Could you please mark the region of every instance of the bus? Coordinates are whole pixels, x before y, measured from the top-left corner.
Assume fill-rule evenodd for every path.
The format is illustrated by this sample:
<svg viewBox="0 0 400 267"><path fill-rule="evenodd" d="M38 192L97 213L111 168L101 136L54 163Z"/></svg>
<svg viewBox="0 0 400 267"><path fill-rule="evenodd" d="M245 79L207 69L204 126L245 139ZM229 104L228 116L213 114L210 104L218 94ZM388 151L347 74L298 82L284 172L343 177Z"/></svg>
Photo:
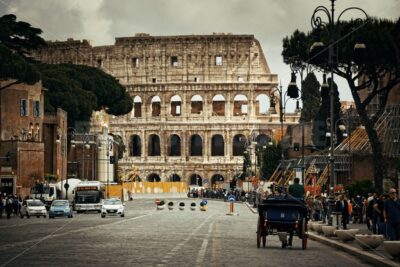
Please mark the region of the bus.
<svg viewBox="0 0 400 267"><path fill-rule="evenodd" d="M82 181L76 186L75 190L74 209L78 213L89 211L94 211L101 212L102 204L102 200L104 199L105 185L98 181Z"/></svg>

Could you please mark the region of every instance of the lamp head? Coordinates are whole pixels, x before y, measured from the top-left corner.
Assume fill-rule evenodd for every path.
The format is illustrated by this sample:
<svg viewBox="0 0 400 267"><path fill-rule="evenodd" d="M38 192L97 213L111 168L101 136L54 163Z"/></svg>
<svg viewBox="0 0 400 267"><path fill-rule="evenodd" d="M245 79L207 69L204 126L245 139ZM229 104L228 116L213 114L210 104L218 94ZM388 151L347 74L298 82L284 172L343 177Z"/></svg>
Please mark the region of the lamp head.
<svg viewBox="0 0 400 267"><path fill-rule="evenodd" d="M288 95L290 98L294 98L294 99L299 97L299 90L296 83L296 74L293 72L292 71L291 77L291 81L288 86Z"/></svg>
<svg viewBox="0 0 400 267"><path fill-rule="evenodd" d="M362 38L360 37L358 37L355 46L354 44L353 54L353 58L355 63L360 65L361 64L365 63L367 54L366 47L366 46L362 40Z"/></svg>

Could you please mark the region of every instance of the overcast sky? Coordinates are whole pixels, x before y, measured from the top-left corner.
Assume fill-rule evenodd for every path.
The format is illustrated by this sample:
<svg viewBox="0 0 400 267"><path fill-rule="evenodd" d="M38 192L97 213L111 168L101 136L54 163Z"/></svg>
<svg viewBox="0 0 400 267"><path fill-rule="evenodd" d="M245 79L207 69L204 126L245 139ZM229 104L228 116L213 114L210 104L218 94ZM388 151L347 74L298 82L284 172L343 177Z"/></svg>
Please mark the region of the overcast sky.
<svg viewBox="0 0 400 267"><path fill-rule="evenodd" d="M310 18L315 8L320 4L329 7L330 2L326 0L107 0L0 0L0 15L11 13L16 14L18 20L24 20L43 30L43 37L47 40L65 40L70 37L77 39L89 39L96 45L114 44L114 37L132 36L136 33L148 33L152 35L211 34L215 32L229 32L235 34L254 34L261 43L268 63L272 73L276 73L282 81L283 86L287 86L290 78L290 68L284 64L281 56L282 44L282 39L297 29L307 31L311 29ZM372 16L396 19L400 16L400 0L337 0L337 14L349 6L359 6ZM339 82L341 100L351 100L352 98L344 82ZM361 17L350 11L347 15Z"/></svg>

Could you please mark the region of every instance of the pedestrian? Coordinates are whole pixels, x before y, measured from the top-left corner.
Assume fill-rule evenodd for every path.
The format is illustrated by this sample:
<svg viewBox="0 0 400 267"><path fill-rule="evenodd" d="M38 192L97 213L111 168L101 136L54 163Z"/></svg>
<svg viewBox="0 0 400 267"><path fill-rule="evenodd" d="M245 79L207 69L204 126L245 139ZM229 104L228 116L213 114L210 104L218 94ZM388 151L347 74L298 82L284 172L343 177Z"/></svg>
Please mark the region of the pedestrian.
<svg viewBox="0 0 400 267"><path fill-rule="evenodd" d="M379 198L377 204L374 205L374 209L376 210L377 219L376 217L378 234L384 235L386 238L386 225L384 221L384 204L386 197L382 194Z"/></svg>
<svg viewBox="0 0 400 267"><path fill-rule="evenodd" d="M1 195L0 196L0 219L2 218L3 210L4 212L5 205L4 201Z"/></svg>
<svg viewBox="0 0 400 267"><path fill-rule="evenodd" d="M336 211L341 213L342 217L341 223L343 227L343 229L347 229L348 213L349 209L348 208L348 203L343 194L341 195L340 195L338 200L336 202Z"/></svg>
<svg viewBox="0 0 400 267"><path fill-rule="evenodd" d="M378 198L378 194L379 193L375 192L368 198L368 202L366 210L366 215L367 225L368 229L372 231L375 235L376 233L376 225L374 225L374 211L373 207L377 202Z"/></svg>
<svg viewBox="0 0 400 267"><path fill-rule="evenodd" d="M13 209L12 203L13 203L12 197L10 196L9 196L6 201L6 205L5 207L7 218L8 219L10 219Z"/></svg>
<svg viewBox="0 0 400 267"><path fill-rule="evenodd" d="M321 219L321 212L323 208L322 203L320 200L319 196L318 196L314 199L313 206L313 215L314 221L320 221Z"/></svg>
<svg viewBox="0 0 400 267"><path fill-rule="evenodd" d="M18 216L19 204L18 198L17 195L15 195L12 200L12 203L14 216Z"/></svg>
<svg viewBox="0 0 400 267"><path fill-rule="evenodd" d="M385 199L384 208L384 220L386 224L387 230L387 232L389 240L400 240L400 201L398 197L397 192L395 188L391 188L389 191L389 197L386 201Z"/></svg>

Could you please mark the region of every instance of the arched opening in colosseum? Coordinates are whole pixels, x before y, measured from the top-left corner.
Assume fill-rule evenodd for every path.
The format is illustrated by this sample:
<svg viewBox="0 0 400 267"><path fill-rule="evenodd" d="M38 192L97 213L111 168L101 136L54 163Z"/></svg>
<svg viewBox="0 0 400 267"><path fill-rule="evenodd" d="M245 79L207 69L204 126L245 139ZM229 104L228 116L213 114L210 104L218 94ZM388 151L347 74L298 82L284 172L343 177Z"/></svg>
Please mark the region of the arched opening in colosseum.
<svg viewBox="0 0 400 267"><path fill-rule="evenodd" d="M233 114L234 116L238 116L247 115L248 111L248 100L246 96L241 94L239 94L234 97L233 110Z"/></svg>
<svg viewBox="0 0 400 267"><path fill-rule="evenodd" d="M197 174L193 174L190 178L190 185L194 185L201 186L203 185L203 180L201 176Z"/></svg>
<svg viewBox="0 0 400 267"><path fill-rule="evenodd" d="M212 137L211 148L211 156L224 156L224 140L222 135L217 134Z"/></svg>
<svg viewBox="0 0 400 267"><path fill-rule="evenodd" d="M214 188L222 188L223 183L224 181L224 177L220 174L214 174L211 179L211 187Z"/></svg>
<svg viewBox="0 0 400 267"><path fill-rule="evenodd" d="M259 134L256 138L257 145L260 149L261 148L264 146L268 146L271 141L272 141L271 137L270 137L265 134Z"/></svg>
<svg viewBox="0 0 400 267"><path fill-rule="evenodd" d="M133 157L141 156L141 140L140 136L136 135L132 135L130 139L129 150L129 154L132 158Z"/></svg>
<svg viewBox="0 0 400 267"><path fill-rule="evenodd" d="M147 180L149 182L160 182L161 180L160 176L159 175L155 173L152 173L148 175Z"/></svg>
<svg viewBox="0 0 400 267"><path fill-rule="evenodd" d="M212 100L212 115L215 116L225 116L225 98L220 94L216 95L215 95Z"/></svg>
<svg viewBox="0 0 400 267"><path fill-rule="evenodd" d="M151 109L152 115L153 117L157 117L160 116L161 110L161 100L159 96L154 96L151 100L151 105L152 111Z"/></svg>
<svg viewBox="0 0 400 267"><path fill-rule="evenodd" d="M142 100L140 96L135 96L133 102L133 108L131 117L136 117L134 118L142 117Z"/></svg>
<svg viewBox="0 0 400 267"><path fill-rule="evenodd" d="M203 110L203 98L199 95L194 95L191 99L191 114L201 114Z"/></svg>
<svg viewBox="0 0 400 267"><path fill-rule="evenodd" d="M160 146L160 139L158 135L154 134L153 134L149 136L148 151L148 156L159 156L161 155Z"/></svg>
<svg viewBox="0 0 400 267"><path fill-rule="evenodd" d="M181 178L178 174L174 173L175 174L171 174L169 180L171 182L180 182L181 180Z"/></svg>
<svg viewBox="0 0 400 267"><path fill-rule="evenodd" d="M178 135L174 134L170 136L169 141L169 156L181 156L181 139Z"/></svg>
<svg viewBox="0 0 400 267"><path fill-rule="evenodd" d="M202 138L197 134L190 136L190 156L202 156Z"/></svg>
<svg viewBox="0 0 400 267"><path fill-rule="evenodd" d="M233 150L233 156L243 156L246 146L246 139L244 135L242 134L238 134L233 137L233 144L232 142Z"/></svg>
<svg viewBox="0 0 400 267"><path fill-rule="evenodd" d="M180 116L181 114L182 103L181 98L179 95L173 95L175 96L171 97L171 115L174 116Z"/></svg>
<svg viewBox="0 0 400 267"><path fill-rule="evenodd" d="M270 98L265 94L261 94L256 97L256 115L264 115L268 114L268 113L270 106Z"/></svg>

